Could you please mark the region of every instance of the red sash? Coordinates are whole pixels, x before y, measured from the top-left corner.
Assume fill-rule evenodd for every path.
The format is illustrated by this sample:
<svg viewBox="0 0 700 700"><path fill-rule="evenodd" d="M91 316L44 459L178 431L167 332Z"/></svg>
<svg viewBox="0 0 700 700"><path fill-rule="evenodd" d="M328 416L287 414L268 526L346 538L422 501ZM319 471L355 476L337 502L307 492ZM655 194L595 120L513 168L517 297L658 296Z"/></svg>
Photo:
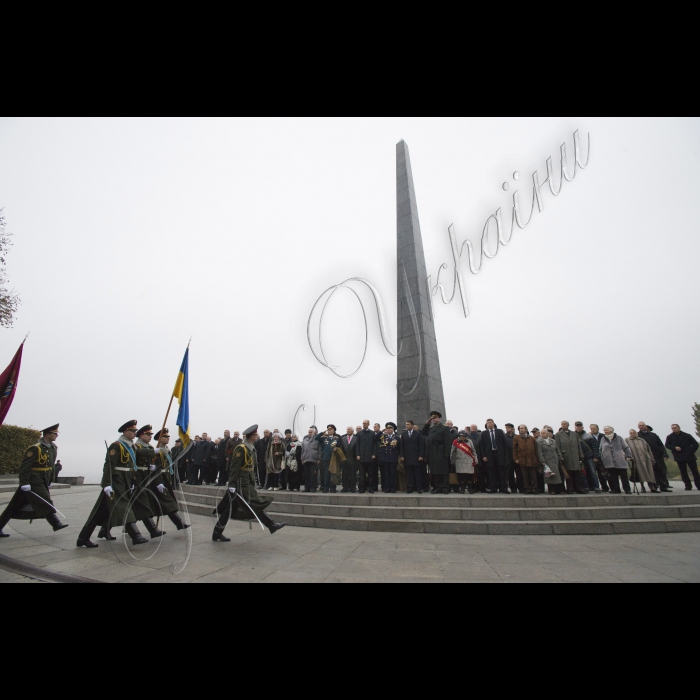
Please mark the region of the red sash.
<svg viewBox="0 0 700 700"><path fill-rule="evenodd" d="M472 458L473 466L476 466L477 464L473 451L467 443L463 443L458 440L453 443L454 448L455 447Z"/></svg>

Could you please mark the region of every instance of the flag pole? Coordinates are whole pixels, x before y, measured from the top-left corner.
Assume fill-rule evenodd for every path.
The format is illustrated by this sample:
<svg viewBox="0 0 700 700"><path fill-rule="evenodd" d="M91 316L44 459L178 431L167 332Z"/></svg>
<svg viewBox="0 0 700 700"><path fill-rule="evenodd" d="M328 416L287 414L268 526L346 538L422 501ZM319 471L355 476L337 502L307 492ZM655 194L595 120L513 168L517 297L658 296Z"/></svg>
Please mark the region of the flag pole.
<svg viewBox="0 0 700 700"><path fill-rule="evenodd" d="M31 331L29 332L28 332L23 341L22 344L23 345L25 344L30 335Z"/></svg>
<svg viewBox="0 0 700 700"><path fill-rule="evenodd" d="M169 414L171 410L174 398L174 394L171 396L169 405L166 414L161 431L161 438L166 426L168 418L169 418ZM192 336L188 343L187 350L189 350L191 344Z"/></svg>

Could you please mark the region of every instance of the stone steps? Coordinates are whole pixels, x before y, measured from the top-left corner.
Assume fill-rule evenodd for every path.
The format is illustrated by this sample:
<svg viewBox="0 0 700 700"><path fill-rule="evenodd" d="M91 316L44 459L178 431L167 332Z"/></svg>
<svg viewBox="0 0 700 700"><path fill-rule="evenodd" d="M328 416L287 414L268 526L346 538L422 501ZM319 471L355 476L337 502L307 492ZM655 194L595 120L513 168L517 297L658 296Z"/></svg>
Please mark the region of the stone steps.
<svg viewBox="0 0 700 700"><path fill-rule="evenodd" d="M270 515L292 526L359 531L491 535L593 535L683 532L700 532L700 492L689 493L633 495L543 496L538 497L478 495L474 496L334 495L274 492L275 501L269 510ZM222 488L185 486L185 499L190 512L210 516L213 508L226 490Z"/></svg>

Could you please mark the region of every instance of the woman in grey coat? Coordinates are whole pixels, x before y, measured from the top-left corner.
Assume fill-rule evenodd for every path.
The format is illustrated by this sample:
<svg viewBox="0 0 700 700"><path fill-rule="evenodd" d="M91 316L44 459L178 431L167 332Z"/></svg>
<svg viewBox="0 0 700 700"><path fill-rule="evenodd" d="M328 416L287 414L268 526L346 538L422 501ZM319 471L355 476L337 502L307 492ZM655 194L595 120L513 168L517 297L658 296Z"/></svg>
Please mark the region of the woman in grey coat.
<svg viewBox="0 0 700 700"><path fill-rule="evenodd" d="M628 460L634 459L629 446L620 436L615 434L615 429L607 425L604 429L605 435L600 444L602 462L612 478L610 485L612 493L621 494L620 479L626 494L631 495L632 492L629 479L628 470Z"/></svg>
<svg viewBox="0 0 700 700"><path fill-rule="evenodd" d="M565 471L562 473L563 456L552 435L547 426L542 431L541 436L537 440L538 451L539 457L545 472L545 482L548 486L549 493L555 495L561 495L564 491L563 482L568 476Z"/></svg>

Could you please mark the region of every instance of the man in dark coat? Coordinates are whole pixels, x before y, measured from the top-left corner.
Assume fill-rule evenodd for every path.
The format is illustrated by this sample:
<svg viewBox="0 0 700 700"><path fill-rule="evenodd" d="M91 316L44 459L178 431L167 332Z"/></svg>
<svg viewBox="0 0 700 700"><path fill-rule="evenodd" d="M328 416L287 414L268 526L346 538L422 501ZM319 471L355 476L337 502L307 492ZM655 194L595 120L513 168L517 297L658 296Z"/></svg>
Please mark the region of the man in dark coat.
<svg viewBox="0 0 700 700"><path fill-rule="evenodd" d="M465 431L469 433L469 438L474 446L478 462L477 474L475 480L475 485L478 492L485 493L487 492L487 479L485 474L486 466L482 460L481 449L481 433L478 429L478 425L472 425Z"/></svg>
<svg viewBox="0 0 700 700"><path fill-rule="evenodd" d="M439 411L433 411L428 421L422 430L422 434L426 440L426 448L428 463L431 474L434 478L434 487L431 493L435 495L441 494L450 495L449 478L451 465L450 461L452 445L450 429L441 423L442 415Z"/></svg>
<svg viewBox="0 0 700 700"><path fill-rule="evenodd" d="M498 428L493 420L488 419L485 430L480 436L480 450L482 463L486 468L489 489L492 494L500 493L505 495L509 493L508 486L508 469L510 465L509 451L504 432Z"/></svg>
<svg viewBox="0 0 700 700"><path fill-rule="evenodd" d="M255 446L257 457L257 466L259 485L261 488L265 489L267 485L267 469L266 458L267 450L271 440L271 432L268 430L264 430L263 438L258 440Z"/></svg>
<svg viewBox="0 0 700 700"><path fill-rule="evenodd" d="M355 452L355 459L359 466L360 470L359 489L361 494L368 492L373 495L378 489L378 467L376 457L376 435L374 431L370 429L370 421L366 420L363 424L363 429L356 435Z"/></svg>
<svg viewBox="0 0 700 700"><path fill-rule="evenodd" d="M342 466L342 493L351 493L356 493L358 465L356 459L356 454L357 440L355 436L355 431L352 427L348 427L345 435L342 439L344 449L346 457L346 461Z"/></svg>
<svg viewBox="0 0 700 700"><path fill-rule="evenodd" d="M508 457L509 461L508 476L510 490L514 494L518 492L525 494L524 479L521 466L516 464L513 455L514 438L516 437L515 425L508 423L505 427L505 438L508 449Z"/></svg>
<svg viewBox="0 0 700 700"><path fill-rule="evenodd" d="M224 430L224 436L218 446L216 456L217 465L216 463L218 477L217 482L217 486L224 486L228 481L226 466L231 454L232 446L233 448L231 434L229 430Z"/></svg>
<svg viewBox="0 0 700 700"><path fill-rule="evenodd" d="M391 422L386 424L386 429L384 433L377 443L376 453L380 471L383 476L383 481L382 492L388 494L397 494L397 476L399 453L399 439L396 433L397 426Z"/></svg>
<svg viewBox="0 0 700 700"><path fill-rule="evenodd" d="M255 486L255 463L257 459L258 426L256 424L244 432L245 440L234 449L229 465L229 490L217 507L215 513L217 520L212 538L214 542L231 542L222 534L231 516L236 520L249 521L257 519L274 534L286 526L282 523L275 523L265 511L273 501L272 497L258 495Z"/></svg>
<svg viewBox="0 0 700 700"><path fill-rule="evenodd" d="M49 492L53 479L57 453L55 442L58 436L59 424L42 431L42 437L38 443L32 446L26 452L19 473L20 486L0 518L0 538L10 537L1 531L11 519L25 520L44 519L52 526L55 532L69 527L59 520Z"/></svg>
<svg viewBox="0 0 700 700"><path fill-rule="evenodd" d="M639 437L645 441L649 446L655 461L654 470L656 477L656 482L662 492L669 493L673 491L668 480L668 469L666 465L666 461L668 454L663 442L658 435L653 432L653 429L644 422L639 422Z"/></svg>
<svg viewBox="0 0 700 700"><path fill-rule="evenodd" d="M400 442L400 457L404 460L407 476L407 486L408 494L416 492L421 496L423 492L423 476L425 472L425 459L426 455L425 442L423 436L413 421L406 422L406 431L401 435Z"/></svg>
<svg viewBox="0 0 700 700"><path fill-rule="evenodd" d="M692 484L688 473L688 469L692 473L695 483L696 488L700 491L700 475L698 472L696 453L699 447L698 442L689 434L683 433L679 425L676 424L672 426L673 433L667 437L666 447L672 452L674 459L678 465L687 491L692 491Z"/></svg>

